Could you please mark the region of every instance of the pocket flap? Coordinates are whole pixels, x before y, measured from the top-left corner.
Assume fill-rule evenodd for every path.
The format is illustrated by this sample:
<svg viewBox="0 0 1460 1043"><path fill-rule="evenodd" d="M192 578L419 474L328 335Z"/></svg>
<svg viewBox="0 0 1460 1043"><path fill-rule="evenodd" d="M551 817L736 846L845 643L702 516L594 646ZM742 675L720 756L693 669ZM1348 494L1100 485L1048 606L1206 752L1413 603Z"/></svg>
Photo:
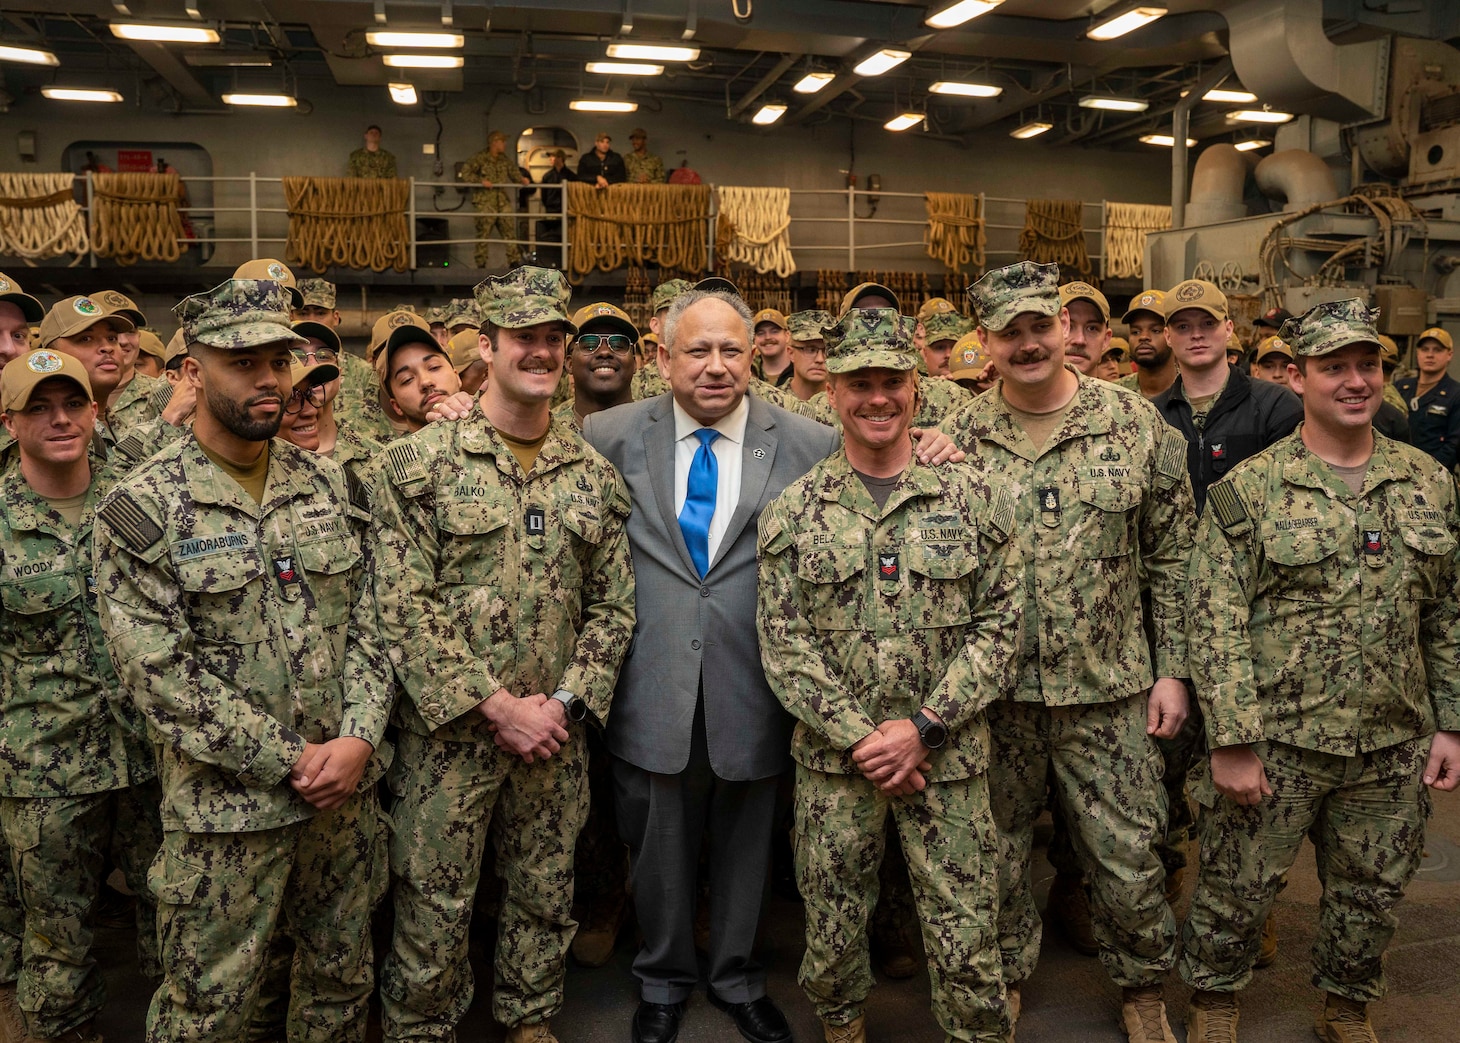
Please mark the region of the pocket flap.
<svg viewBox="0 0 1460 1043"><path fill-rule="evenodd" d="M911 571L933 579L956 579L968 575L977 564L976 546L970 542L955 543L916 543L909 545L908 566Z"/></svg>
<svg viewBox="0 0 1460 1043"><path fill-rule="evenodd" d="M342 573L354 567L363 555L355 540L348 538L337 538L299 545L298 550L300 564L305 571L331 575Z"/></svg>
<svg viewBox="0 0 1460 1043"><path fill-rule="evenodd" d="M178 562L175 567L179 585L183 590L195 593L222 593L237 590L262 576L264 572L262 560L252 549L245 552L224 553Z"/></svg>
<svg viewBox="0 0 1460 1043"><path fill-rule="evenodd" d="M53 612L70 603L80 594L80 585L75 575L64 572L46 575L40 578L27 581L8 581L0 585L0 602L7 612L28 616Z"/></svg>
<svg viewBox="0 0 1460 1043"><path fill-rule="evenodd" d="M1125 512L1138 506L1141 501L1142 489L1138 484L1116 481L1082 481L1080 485L1080 496L1083 501L1101 510L1109 512Z"/></svg>
<svg viewBox="0 0 1460 1043"><path fill-rule="evenodd" d="M826 545L799 551L796 574L801 581L813 584L826 584L843 582L854 577L866 568L866 548L864 544Z"/></svg>
<svg viewBox="0 0 1460 1043"><path fill-rule="evenodd" d="M443 502L438 509L438 521L444 531L460 536L466 536L487 534L506 525L510 518L510 507L505 503L495 501L458 500Z"/></svg>
<svg viewBox="0 0 1460 1043"><path fill-rule="evenodd" d="M1315 564L1336 553L1338 543L1336 533L1329 529L1311 529L1297 533L1271 537L1264 541L1264 552L1268 560L1284 566L1301 566Z"/></svg>
<svg viewBox="0 0 1460 1043"><path fill-rule="evenodd" d="M1444 556L1453 553L1456 547L1456 539L1443 529L1433 528L1402 529L1402 539L1407 546L1418 553L1431 556Z"/></svg>

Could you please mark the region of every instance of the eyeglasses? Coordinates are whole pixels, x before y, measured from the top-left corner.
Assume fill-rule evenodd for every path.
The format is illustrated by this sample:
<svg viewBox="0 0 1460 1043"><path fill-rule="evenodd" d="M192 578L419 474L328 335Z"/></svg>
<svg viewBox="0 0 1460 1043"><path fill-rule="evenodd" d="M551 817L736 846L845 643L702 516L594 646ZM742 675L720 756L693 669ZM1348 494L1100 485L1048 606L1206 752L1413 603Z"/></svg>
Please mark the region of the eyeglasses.
<svg viewBox="0 0 1460 1043"><path fill-rule="evenodd" d="M596 351L602 346L607 346L612 353L619 355L628 355L634 349L634 340L626 335L618 334L605 335L595 334L582 334L574 342L574 348L580 347L590 354Z"/></svg>
<svg viewBox="0 0 1460 1043"><path fill-rule="evenodd" d="M299 413L302 409L306 398L317 409L323 406L325 398L325 390L323 385L315 385L307 388L295 389L285 404L285 412L292 415Z"/></svg>
<svg viewBox="0 0 1460 1043"><path fill-rule="evenodd" d="M338 356L334 349L327 347L316 348L299 348L293 349L294 357L301 362L306 362L311 358L318 362L335 362Z"/></svg>

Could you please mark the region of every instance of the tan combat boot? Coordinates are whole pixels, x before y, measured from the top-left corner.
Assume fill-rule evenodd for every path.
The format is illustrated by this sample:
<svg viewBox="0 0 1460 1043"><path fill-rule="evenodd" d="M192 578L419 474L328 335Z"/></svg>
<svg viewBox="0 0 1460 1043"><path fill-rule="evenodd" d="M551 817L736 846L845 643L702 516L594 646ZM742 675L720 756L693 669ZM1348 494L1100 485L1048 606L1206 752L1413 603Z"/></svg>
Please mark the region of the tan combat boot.
<svg viewBox="0 0 1460 1043"><path fill-rule="evenodd" d="M1006 986L1006 1006L1010 1028L1009 1043L1014 1043L1017 1025L1020 1016L1022 1005L1022 999L1019 986Z"/></svg>
<svg viewBox="0 0 1460 1043"><path fill-rule="evenodd" d="M1094 935L1088 895L1083 879L1077 876L1061 874L1056 876L1051 885L1046 904L1046 909L1056 926L1076 951L1086 956L1098 956L1099 947Z"/></svg>
<svg viewBox="0 0 1460 1043"><path fill-rule="evenodd" d="M519 1024L508 1029L506 1036L506 1043L559 1043L551 1030L548 1021L529 1024Z"/></svg>
<svg viewBox="0 0 1460 1043"><path fill-rule="evenodd" d="M570 946L570 952L574 960L584 967L595 968L605 965L612 957L619 934L627 920L627 898L621 895L601 899L587 913Z"/></svg>
<svg viewBox="0 0 1460 1043"><path fill-rule="evenodd" d="M1186 1018L1187 1034L1187 1043L1237 1043L1238 1006L1235 993L1198 990L1191 999Z"/></svg>
<svg viewBox="0 0 1460 1043"><path fill-rule="evenodd" d="M1174 908L1181 898L1184 885L1185 873L1185 867L1179 867L1167 872L1164 884L1164 896L1168 905Z"/></svg>
<svg viewBox="0 0 1460 1043"><path fill-rule="evenodd" d="M1374 1030L1367 1017L1366 1003L1351 1000L1328 992L1324 1011L1315 1024L1315 1030L1319 1038L1327 1043L1378 1043Z"/></svg>
<svg viewBox="0 0 1460 1043"><path fill-rule="evenodd" d="M1168 1022L1160 985L1141 988L1124 988L1121 1015L1123 1027L1131 1043L1177 1043Z"/></svg>
<svg viewBox="0 0 1460 1043"><path fill-rule="evenodd" d="M1263 925L1260 938L1260 950L1255 962L1255 968L1265 968L1273 964L1276 960L1279 946L1275 911L1270 911Z"/></svg>
<svg viewBox="0 0 1460 1043"><path fill-rule="evenodd" d="M824 1037L825 1043L867 1043L864 1016L859 1015L851 1021L843 1025L834 1025L823 1021Z"/></svg>

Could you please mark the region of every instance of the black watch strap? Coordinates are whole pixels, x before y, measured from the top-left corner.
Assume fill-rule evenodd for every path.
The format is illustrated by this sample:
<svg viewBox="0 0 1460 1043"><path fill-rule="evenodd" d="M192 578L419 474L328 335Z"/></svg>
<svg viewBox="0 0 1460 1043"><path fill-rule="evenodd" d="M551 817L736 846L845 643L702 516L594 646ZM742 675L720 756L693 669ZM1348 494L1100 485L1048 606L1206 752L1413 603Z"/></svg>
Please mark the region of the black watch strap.
<svg viewBox="0 0 1460 1043"><path fill-rule="evenodd" d="M911 719L918 730L921 739L925 747L929 749L937 749L944 745L947 735L946 726L932 720L920 709Z"/></svg>

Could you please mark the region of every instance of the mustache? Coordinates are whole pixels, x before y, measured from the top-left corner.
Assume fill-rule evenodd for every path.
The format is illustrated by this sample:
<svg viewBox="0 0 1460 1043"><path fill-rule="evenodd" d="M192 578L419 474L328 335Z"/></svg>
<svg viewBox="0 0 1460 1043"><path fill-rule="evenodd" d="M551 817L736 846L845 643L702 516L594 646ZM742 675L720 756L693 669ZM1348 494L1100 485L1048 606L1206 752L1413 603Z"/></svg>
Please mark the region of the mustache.
<svg viewBox="0 0 1460 1043"><path fill-rule="evenodd" d="M252 397L245 402L245 408L268 403L282 406L283 402L282 397L276 394L269 394L267 393Z"/></svg>
<svg viewBox="0 0 1460 1043"><path fill-rule="evenodd" d="M1011 358L1011 363L1018 365L1040 362L1044 361L1051 357L1047 350L1039 349L1022 350Z"/></svg>

